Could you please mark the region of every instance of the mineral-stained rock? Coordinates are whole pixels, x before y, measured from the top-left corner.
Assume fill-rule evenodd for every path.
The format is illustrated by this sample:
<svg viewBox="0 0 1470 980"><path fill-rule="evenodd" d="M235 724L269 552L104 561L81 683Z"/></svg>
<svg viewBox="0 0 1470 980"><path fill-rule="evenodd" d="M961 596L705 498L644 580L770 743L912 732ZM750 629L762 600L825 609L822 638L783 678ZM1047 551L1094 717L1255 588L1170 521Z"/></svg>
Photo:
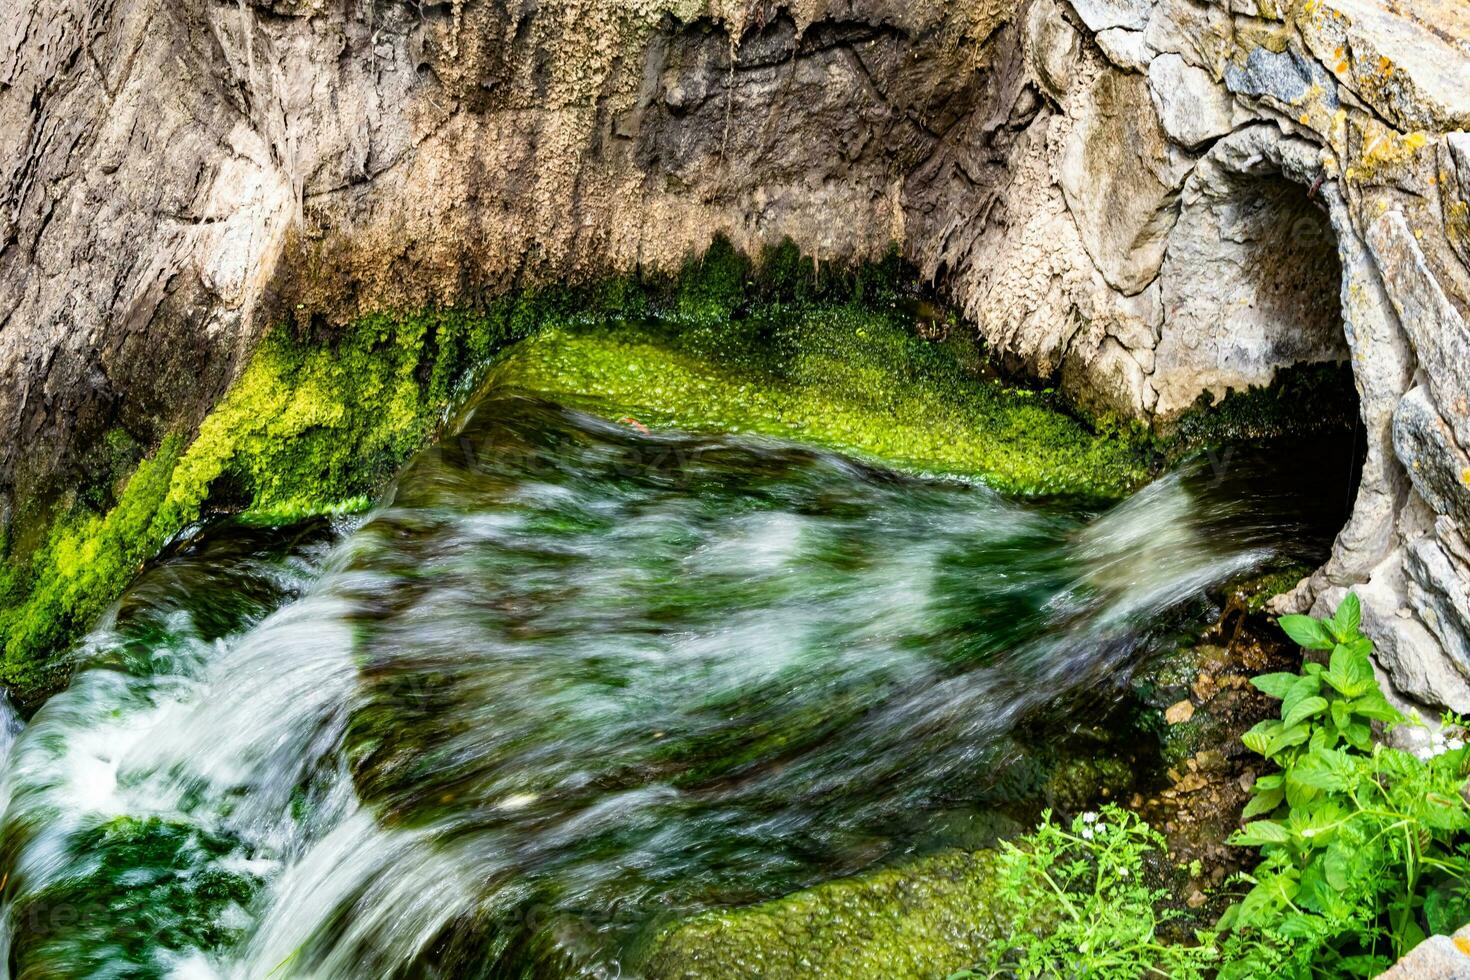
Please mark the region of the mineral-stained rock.
<svg viewBox="0 0 1470 980"><path fill-rule="evenodd" d="M1403 130L1453 131L1470 128L1470 20L1470 8L1458 0L1415 0L1414 4L1386 3L1379 0L1326 0L1312 5L1299 22L1304 46L1352 92Z"/></svg>

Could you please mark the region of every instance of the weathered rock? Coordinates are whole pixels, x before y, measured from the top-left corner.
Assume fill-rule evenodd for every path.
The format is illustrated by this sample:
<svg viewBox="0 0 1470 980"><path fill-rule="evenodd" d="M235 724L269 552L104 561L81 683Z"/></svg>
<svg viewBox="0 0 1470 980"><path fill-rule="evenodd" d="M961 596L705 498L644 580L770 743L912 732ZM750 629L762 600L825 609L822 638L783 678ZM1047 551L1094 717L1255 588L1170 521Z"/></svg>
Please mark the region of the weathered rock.
<svg viewBox="0 0 1470 980"><path fill-rule="evenodd" d="M1098 33L1095 39L1104 55L1116 66L1125 70L1146 73L1155 53L1148 45L1142 31L1121 29L1110 29Z"/></svg>
<svg viewBox="0 0 1470 980"><path fill-rule="evenodd" d="M1437 513L1450 515L1463 526L1470 527L1470 485L1466 478L1470 473L1470 460L1455 442L1449 427L1426 389L1421 386L1413 389L1400 401L1395 417L1395 450L1407 469L1415 489Z"/></svg>
<svg viewBox="0 0 1470 980"><path fill-rule="evenodd" d="M94 16L60 0L25 0L0 9L0 418L0 495L22 506L84 476L89 448L119 425L147 446L175 427L189 428L219 393L262 330L290 309L327 327L373 307L462 302L509 286L639 266L675 266L720 230L751 252L789 235L822 261L882 253L900 225L898 182L976 100L974 54L1012 8L1008 1L978 0L951 8L877 1L753 12L742 2L702 13L671 2L630 5L583 0L538 4L387 5L375 13L350 6L173 3L159 9L113 4Z"/></svg>
<svg viewBox="0 0 1470 980"><path fill-rule="evenodd" d="M1154 0L1068 0L1090 32L1097 32L1113 28L1122 28L1139 32L1146 27Z"/></svg>
<svg viewBox="0 0 1470 980"><path fill-rule="evenodd" d="M721 231L750 251L788 235L823 261L875 255L895 239L1011 365L1057 380L1082 404L1165 421L1203 392L1265 382L1289 361L1352 358L1368 451L1355 510L1330 559L1288 602L1303 609L1358 588L1385 666L1402 692L1427 703L1470 704L1463 667L1466 485L1470 439L1470 15L1458 0L1321 0L1009 0L623 4L602 0L358 8L302 3L107 5L90 13L62 0L24 0L0 8L0 518L82 479L111 427L150 447L165 431L189 429L237 371L261 331L289 310L317 331L372 308L460 302L520 284L676 264Z"/></svg>
<svg viewBox="0 0 1470 980"><path fill-rule="evenodd" d="M1159 0L1151 14L1146 32L1147 43L1155 51L1180 55L1189 63L1206 70L1214 77L1219 77L1221 69L1232 50L1234 26L1227 10L1221 5L1200 0Z"/></svg>
<svg viewBox="0 0 1470 980"><path fill-rule="evenodd" d="M1391 969L1380 975L1380 980L1470 980L1470 932L1463 930L1454 937L1436 936L1422 943Z"/></svg>
<svg viewBox="0 0 1470 980"><path fill-rule="evenodd" d="M1155 59L1148 67L1149 85L1164 130L1170 140L1176 144L1192 150L1228 133L1233 129L1234 102L1229 93L1221 89L1205 70L1187 64L1178 54L1164 54Z"/></svg>
<svg viewBox="0 0 1470 980"><path fill-rule="evenodd" d="M1158 413L1176 413L1188 407L1202 389L1223 397L1229 390L1269 384L1278 369L1299 363L1346 360L1348 352L1341 325L1341 268L1331 224L1294 183L1280 176L1289 149L1274 128L1254 127L1226 140L1199 165L1184 187L1179 221L1168 240L1168 256L1162 268L1163 301L1168 314L1158 346L1152 384L1159 394ZM1295 147L1297 153L1311 154L1306 145Z"/></svg>
<svg viewBox="0 0 1470 980"><path fill-rule="evenodd" d="M1313 5L1299 21L1304 46L1354 94L1401 129L1443 132L1470 128L1470 9L1456 0L1417 0L1413 5L1372 0L1328 0Z"/></svg>
<svg viewBox="0 0 1470 980"><path fill-rule="evenodd" d="M1081 35L1063 15L1060 7L1052 3L1037 3L1032 5L1028 14L1028 35L1031 48L1031 61L1044 88L1055 97L1061 96L1070 87L1081 43Z"/></svg>
<svg viewBox="0 0 1470 980"><path fill-rule="evenodd" d="M1175 217L1175 201L1192 162L1169 142L1152 103L1147 80L1136 75L1104 70L1097 75L1088 95L1093 111L1077 121L1060 160L1060 184L1090 257L1110 285L1127 296L1143 291L1158 275Z"/></svg>

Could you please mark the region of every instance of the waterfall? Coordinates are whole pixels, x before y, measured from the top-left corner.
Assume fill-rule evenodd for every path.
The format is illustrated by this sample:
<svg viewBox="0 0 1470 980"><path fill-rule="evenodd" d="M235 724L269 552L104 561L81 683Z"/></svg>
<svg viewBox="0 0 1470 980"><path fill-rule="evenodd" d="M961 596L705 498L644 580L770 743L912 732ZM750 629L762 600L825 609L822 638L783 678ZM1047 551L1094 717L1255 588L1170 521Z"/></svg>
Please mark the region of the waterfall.
<svg viewBox="0 0 1470 980"><path fill-rule="evenodd" d="M568 975L630 975L636 943L674 916L767 898L913 852L920 840L943 844L946 815L986 813L1034 793L1051 748L1031 744L1020 728L1053 712L1104 717L1126 696L1129 673L1167 647L1167 630L1195 615L1208 590L1274 561L1319 557L1327 536L1311 527L1312 501L1243 462L1223 477L1200 465L1169 475L1115 508L1008 499L974 483L917 479L835 455L762 439L642 432L527 398L494 394L470 413L462 431L411 463L388 500L366 518L269 529L222 521L160 559L73 656L81 666L68 690L46 704L17 738L13 711L4 713L8 910L19 977L148 975L190 978L478 976L531 960Z"/></svg>

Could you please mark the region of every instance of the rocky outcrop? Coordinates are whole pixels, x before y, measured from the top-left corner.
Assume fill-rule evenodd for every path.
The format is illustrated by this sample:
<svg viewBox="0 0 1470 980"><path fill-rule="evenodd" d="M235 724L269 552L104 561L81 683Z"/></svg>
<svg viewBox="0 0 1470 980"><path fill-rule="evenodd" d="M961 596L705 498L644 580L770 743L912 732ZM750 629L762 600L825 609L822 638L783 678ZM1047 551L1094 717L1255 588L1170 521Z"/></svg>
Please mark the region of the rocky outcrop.
<svg viewBox="0 0 1470 980"><path fill-rule="evenodd" d="M876 254L893 240L958 304L995 350L1101 411L1165 421L1207 394L1264 382L1298 361L1352 361L1369 451L1354 514L1328 563L1286 601L1303 609L1358 588L1386 671L1404 695L1470 710L1470 384L1470 134L1470 13L1456 0L1238 0L708 0L411 3L256 0L87 5L71 0L24 0L0 10L0 493L6 513L36 507L95 466L114 429L142 447L200 419L266 327L287 314L320 334L368 309L469 301L522 283L676 264L721 231L750 252L788 236L824 262Z"/></svg>
<svg viewBox="0 0 1470 980"><path fill-rule="evenodd" d="M1005 135L1007 164L994 184L978 189L967 174L993 157L996 129L974 114L906 186L906 205L924 215L927 198L945 199L944 227L909 220L909 247L927 274L942 280L989 340L1038 374L1059 376L1081 399L1113 412L1167 420L1201 396L1268 382L1290 363L1352 360L1369 451L1354 513L1327 565L1280 604L1298 610L1335 603L1347 588L1358 588L1387 673L1401 693L1426 704L1470 708L1470 551L1462 534L1470 492L1470 390L1464 317L1470 306L1470 136L1470 15L1456 3L1294 2L1252 0L1037 0L1023 14L1026 70L1012 82L1017 106L1039 101L1020 131ZM935 193L944 180L962 187Z"/></svg>
<svg viewBox="0 0 1470 980"><path fill-rule="evenodd" d="M876 256L902 235L901 182L978 98L984 80L974 61L1009 9L1001 0L916 5L888 0L801 3L561 0L552 3L262 0L89 4L65 0L23 0L0 9L0 438L0 496L20 508L85 475L107 430L120 427L145 446L169 429L198 422L265 327L289 311L321 327L344 321L367 309L468 301L521 284L644 266L674 266L720 231L751 252L790 235L820 260Z"/></svg>

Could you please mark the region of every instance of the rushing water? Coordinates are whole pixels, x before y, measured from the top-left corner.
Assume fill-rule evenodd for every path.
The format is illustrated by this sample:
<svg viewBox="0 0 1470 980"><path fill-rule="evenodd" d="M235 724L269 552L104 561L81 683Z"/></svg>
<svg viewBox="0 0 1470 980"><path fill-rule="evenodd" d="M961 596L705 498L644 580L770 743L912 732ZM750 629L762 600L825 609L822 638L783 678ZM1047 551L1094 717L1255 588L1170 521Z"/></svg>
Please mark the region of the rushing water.
<svg viewBox="0 0 1470 980"><path fill-rule="evenodd" d="M976 485L911 479L828 454L767 441L640 432L523 397L499 395L481 401L458 434L414 461L384 505L365 519L266 531L227 523L204 530L150 570L76 655L83 669L14 742L6 782L6 899L18 976L349 977L515 976L533 960L555 973L630 974L629 951L658 924L695 910L768 897L958 838L951 829L1035 793L1041 747L1031 744L1056 712L1104 712L1126 688L1128 676L1211 588L1273 560L1318 558L1342 503L1344 475L1262 468L1261 456L1194 465L1109 510L1008 500Z"/></svg>

